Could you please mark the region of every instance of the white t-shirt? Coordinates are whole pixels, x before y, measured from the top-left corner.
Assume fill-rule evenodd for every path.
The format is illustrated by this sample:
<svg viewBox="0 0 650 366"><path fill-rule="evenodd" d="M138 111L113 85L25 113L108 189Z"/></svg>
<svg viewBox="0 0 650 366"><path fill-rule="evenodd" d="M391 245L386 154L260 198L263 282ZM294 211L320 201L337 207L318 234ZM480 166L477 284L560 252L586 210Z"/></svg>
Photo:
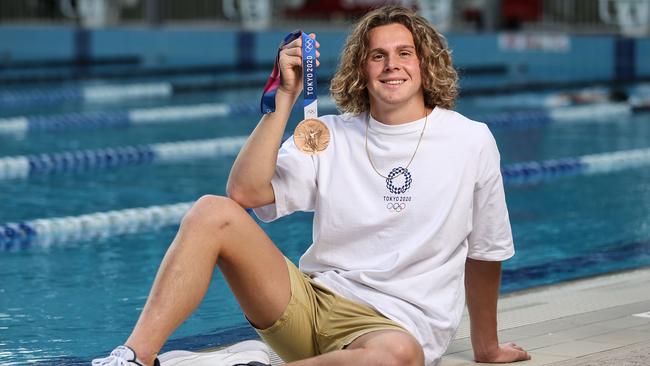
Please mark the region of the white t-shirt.
<svg viewBox="0 0 650 366"><path fill-rule="evenodd" d="M515 254L500 170L500 158L494 138L485 124L472 121L453 111L435 108L428 117L423 138L407 171L392 179L383 178L372 168L365 146L366 123L369 123L368 140L369 155L378 171L385 176L406 166L413 155L425 123L425 119L394 126L382 124L366 114L319 117L331 131L329 147L319 155L311 156L298 151L291 137L281 146L272 183L275 195L275 203L253 210L262 221L271 221L296 211L314 211L313 243L300 260L300 269L341 296L369 305L408 329L423 346L427 365L435 365L453 338L459 324L465 303L464 270L466 258L500 262Z"/></svg>

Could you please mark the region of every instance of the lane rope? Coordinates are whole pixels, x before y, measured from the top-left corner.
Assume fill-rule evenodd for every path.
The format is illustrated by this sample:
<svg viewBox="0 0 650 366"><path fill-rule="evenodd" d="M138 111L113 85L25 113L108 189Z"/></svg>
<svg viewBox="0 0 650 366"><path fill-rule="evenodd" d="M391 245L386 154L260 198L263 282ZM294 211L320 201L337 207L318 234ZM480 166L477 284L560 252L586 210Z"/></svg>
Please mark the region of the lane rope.
<svg viewBox="0 0 650 366"><path fill-rule="evenodd" d="M130 99L163 99L178 95L190 93L229 90L233 88L258 88L264 84L268 75L268 66L262 70L253 72L232 72L216 74L214 69L205 69L200 72L192 74L178 73L179 69L167 76L172 80L162 81L98 84L94 82L71 86L55 87L19 88L0 91L0 108L22 107L79 103L110 103ZM0 84L24 84L24 78L16 78L0 80ZM69 82L69 78L59 75L46 76L40 81L55 80ZM165 74L164 70L149 70L154 72L149 76ZM130 75L134 78L143 78L141 69L136 74ZM324 70L325 73L333 74L333 70ZM100 75L93 80L103 79ZM103 75L109 78L115 75ZM38 82L38 79L32 81Z"/></svg>
<svg viewBox="0 0 650 366"><path fill-rule="evenodd" d="M616 122L618 117L629 115L633 112L633 107L627 103L601 103L595 104L536 110L518 111L510 111L479 116L476 120L485 122L489 126L495 128L528 128L537 126L541 126L552 123L563 123L561 124L584 122Z"/></svg>
<svg viewBox="0 0 650 366"><path fill-rule="evenodd" d="M192 105L134 109L127 111L93 111L37 116L20 116L9 118L0 118L0 135L24 136L28 131L44 131L49 132L76 129L91 129L153 124L178 123L213 118L219 118L244 114L254 114L258 112L258 106L244 102L239 103L211 103ZM527 128L554 123L589 122L613 122L618 121L617 117L628 115L632 113L633 109L628 103L605 103L601 104L565 107L547 110L511 111L479 116L476 120L481 121L493 128ZM325 98L319 103L322 108L334 111L336 107L330 98Z"/></svg>
<svg viewBox="0 0 650 366"><path fill-rule="evenodd" d="M208 103L202 104L149 108L141 108L124 111L92 111L36 116L21 116L9 118L0 118L0 136L5 135L21 137L31 131L44 131L48 132L78 129L96 129L100 128L171 123L182 123L190 121L258 113L259 106L244 102L238 103ZM334 102L325 100L321 104L326 108L334 108Z"/></svg>
<svg viewBox="0 0 650 366"><path fill-rule="evenodd" d="M197 140L130 146L113 147L90 150L82 150L8 157L0 158L0 180L17 179L26 179L34 176L113 169L127 166L166 163L174 163L196 159L235 156L246 141L247 136L236 136L211 139Z"/></svg>
<svg viewBox="0 0 650 366"><path fill-rule="evenodd" d="M12 222L0 226L0 251L30 247L35 245L46 246L58 243L106 238L118 235L156 230L167 226L178 225L183 215L191 206L193 202L183 202L177 204L94 213L85 215ZM575 158L552 159L539 162L526 162L507 165L501 168L505 184L512 185L531 183L563 176L582 174L601 174L626 169L650 165L650 148L588 155ZM169 155L176 159L175 149L169 149Z"/></svg>
<svg viewBox="0 0 650 366"><path fill-rule="evenodd" d="M9 157L0 158L0 180L17 179L24 179L40 175L49 175L73 172L113 169L126 166L165 163L174 163L196 159L235 156L246 141L247 136L235 136L211 139L129 146L113 147L91 150L82 150ZM587 155L570 158L551 159L542 161L521 162L503 166L502 173L505 183L523 183L565 175L582 173L586 174L607 172L650 164L650 148Z"/></svg>
<svg viewBox="0 0 650 366"><path fill-rule="evenodd" d="M103 85L96 85L69 87L53 88L43 89L45 88L21 90L8 90L0 91L0 108L4 107L7 108L23 106L48 105L61 104L75 102L89 102L93 103L104 102L112 102L135 99L148 98L167 98L173 95L173 84L168 82L159 82L155 83L146 83Z"/></svg>
<svg viewBox="0 0 650 366"><path fill-rule="evenodd" d="M174 204L100 212L75 216L40 219L8 223L0 226L0 251L7 251L35 246L47 247L53 244L88 240L100 240L120 235L154 231L170 226L177 225L193 203L188 201Z"/></svg>
<svg viewBox="0 0 650 366"><path fill-rule="evenodd" d="M504 183L513 185L533 183L544 180L548 180L563 176L585 174L583 175L604 174L626 169L642 167L650 165L650 148L644 148L621 151L586 155L578 157L570 158L551 159L542 161L521 162L503 166L501 170L504 179Z"/></svg>

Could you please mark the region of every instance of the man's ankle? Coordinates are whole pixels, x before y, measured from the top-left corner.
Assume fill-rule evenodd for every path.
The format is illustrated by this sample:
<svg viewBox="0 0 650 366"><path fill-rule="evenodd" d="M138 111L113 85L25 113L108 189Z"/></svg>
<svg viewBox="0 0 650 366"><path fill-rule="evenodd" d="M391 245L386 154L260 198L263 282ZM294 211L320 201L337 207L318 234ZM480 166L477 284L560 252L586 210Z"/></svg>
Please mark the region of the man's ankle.
<svg viewBox="0 0 650 366"><path fill-rule="evenodd" d="M143 365L148 366L160 366L156 364L155 363L156 359L156 355L153 355L153 356L146 358L138 358Z"/></svg>
<svg viewBox="0 0 650 366"><path fill-rule="evenodd" d="M156 353L146 352L144 352L139 348L127 342L125 345L133 350L136 356L136 359L145 366L154 366L157 355Z"/></svg>

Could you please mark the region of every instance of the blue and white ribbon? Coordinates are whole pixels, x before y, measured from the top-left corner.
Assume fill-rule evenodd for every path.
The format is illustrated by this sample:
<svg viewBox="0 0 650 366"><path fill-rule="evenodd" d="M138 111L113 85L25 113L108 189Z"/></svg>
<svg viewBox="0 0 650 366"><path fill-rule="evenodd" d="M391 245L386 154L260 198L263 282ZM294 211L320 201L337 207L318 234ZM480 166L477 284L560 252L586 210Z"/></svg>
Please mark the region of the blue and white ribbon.
<svg viewBox="0 0 650 366"><path fill-rule="evenodd" d="M304 32L301 33L302 41L303 75L303 97L304 119L317 118L318 116L317 91L317 78L316 55L316 41Z"/></svg>
<svg viewBox="0 0 650 366"><path fill-rule="evenodd" d="M275 96L281 81L281 76L279 62L279 54L283 46L301 37L301 45L303 69L303 95L304 119L317 118L318 114L317 99L317 88L316 41L307 34L299 30L297 30L288 34L283 40L279 47L273 70L264 88L261 100L261 112L264 114L275 112Z"/></svg>

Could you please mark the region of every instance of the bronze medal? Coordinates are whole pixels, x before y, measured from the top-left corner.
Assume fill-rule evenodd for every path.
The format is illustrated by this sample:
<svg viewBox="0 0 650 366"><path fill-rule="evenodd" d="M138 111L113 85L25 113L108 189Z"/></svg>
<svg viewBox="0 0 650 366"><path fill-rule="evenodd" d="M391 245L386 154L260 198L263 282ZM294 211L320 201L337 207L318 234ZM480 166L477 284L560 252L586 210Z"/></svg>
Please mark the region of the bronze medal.
<svg viewBox="0 0 650 366"><path fill-rule="evenodd" d="M294 130L293 138L298 149L307 154L311 155L315 155L325 150L328 146L330 139L330 132L326 125L318 119L311 118L301 121Z"/></svg>

